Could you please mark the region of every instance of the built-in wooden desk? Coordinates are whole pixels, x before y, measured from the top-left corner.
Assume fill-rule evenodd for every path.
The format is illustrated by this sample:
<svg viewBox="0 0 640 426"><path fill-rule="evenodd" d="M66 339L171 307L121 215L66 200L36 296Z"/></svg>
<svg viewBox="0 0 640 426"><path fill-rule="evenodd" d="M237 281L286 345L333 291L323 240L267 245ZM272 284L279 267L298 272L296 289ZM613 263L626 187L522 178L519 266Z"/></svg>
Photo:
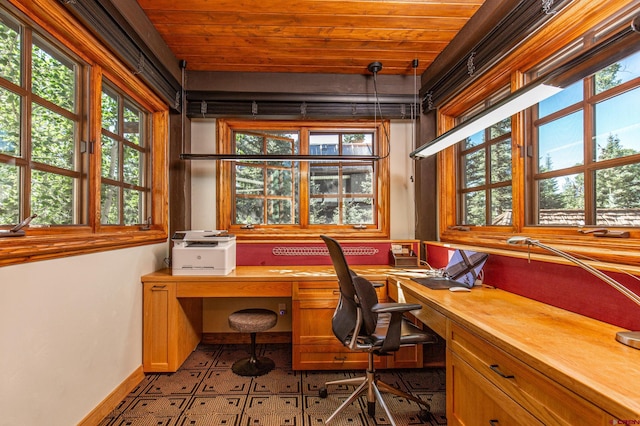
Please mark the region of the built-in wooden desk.
<svg viewBox="0 0 640 426"><path fill-rule="evenodd" d="M330 318L338 298L337 278L332 266L299 266L295 267L269 266L239 266L230 274L222 276L174 276L168 268L141 277L143 288L143 368L145 372L175 372L201 340L202 334L203 307L202 298L245 297L249 298L272 297L291 297L293 301L292 323L294 344L300 343L298 350L294 352L294 369L349 368L366 367L366 358L359 354L349 354L331 334ZM385 283L390 266L373 266L351 267L359 274L371 280ZM322 326L322 336L308 337L310 329L314 327L313 334L318 332L318 314L328 318ZM386 286L381 290L380 297L386 297ZM304 315L316 315L305 322ZM302 304L309 311L303 311L298 307ZM331 360L327 361L327 354L333 354ZM308 302L313 297L313 303Z"/></svg>
<svg viewBox="0 0 640 426"><path fill-rule="evenodd" d="M640 351L615 342L615 334L620 328L497 289L475 288L470 292L451 292L447 290L430 290L408 279L391 279L388 284L390 299L421 304L424 308L414 314L423 322L447 340L447 419L449 425L527 424L564 425L583 425L640 424Z"/></svg>

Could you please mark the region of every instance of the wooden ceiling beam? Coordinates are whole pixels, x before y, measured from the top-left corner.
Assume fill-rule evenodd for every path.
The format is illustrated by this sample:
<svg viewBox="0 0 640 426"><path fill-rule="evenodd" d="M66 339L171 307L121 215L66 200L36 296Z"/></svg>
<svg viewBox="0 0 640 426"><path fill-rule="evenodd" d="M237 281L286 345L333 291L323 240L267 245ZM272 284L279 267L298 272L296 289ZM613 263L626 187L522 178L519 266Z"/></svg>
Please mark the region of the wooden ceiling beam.
<svg viewBox="0 0 640 426"><path fill-rule="evenodd" d="M158 25L180 26L185 25L230 26L228 25L248 27L256 25L278 26L321 27L345 27L377 29L395 28L399 29L426 28L435 27L441 30L449 30L458 31L467 21L468 17L452 16L390 16L347 14L335 14L331 16L301 12L295 15L274 13L270 12L266 13L201 12L187 11L178 12L167 10L162 11L151 11L147 13L150 19Z"/></svg>
<svg viewBox="0 0 640 426"><path fill-rule="evenodd" d="M270 0L260 2L260 10L270 13L291 14L323 14L329 17L339 14L350 14L360 16L372 15L391 16L456 16L469 18L483 2L482 0L465 0L445 2L435 0L421 1L404 1L400 2L375 0L371 1L317 0L293 0L285 2ZM139 5L146 11L161 10L167 10L179 12L193 11L206 12L217 12L254 13L256 9L256 3L252 0L191 0L187 2L171 0L138 0Z"/></svg>

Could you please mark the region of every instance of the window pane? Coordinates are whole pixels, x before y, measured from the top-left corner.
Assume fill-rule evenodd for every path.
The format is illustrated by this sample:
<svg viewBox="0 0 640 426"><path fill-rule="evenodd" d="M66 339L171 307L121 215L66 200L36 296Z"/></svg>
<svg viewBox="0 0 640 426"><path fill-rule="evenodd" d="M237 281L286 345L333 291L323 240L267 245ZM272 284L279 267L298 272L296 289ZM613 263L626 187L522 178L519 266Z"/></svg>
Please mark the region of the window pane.
<svg viewBox="0 0 640 426"><path fill-rule="evenodd" d="M141 117L142 113L136 108L131 105L125 105L124 112L124 138L130 142L140 146L141 141L140 132L141 121Z"/></svg>
<svg viewBox="0 0 640 426"><path fill-rule="evenodd" d="M467 149L484 143L485 141L485 130L476 133L472 135L467 138L462 142L463 148L463 149Z"/></svg>
<svg viewBox="0 0 640 426"><path fill-rule="evenodd" d="M267 169L267 195L284 196L291 196L293 193L292 185L293 187L292 174L291 170L273 169Z"/></svg>
<svg viewBox="0 0 640 426"><path fill-rule="evenodd" d="M542 101L538 105L538 116L541 118L565 108L583 100L583 81L581 80L575 83L574 83L558 93Z"/></svg>
<svg viewBox="0 0 640 426"><path fill-rule="evenodd" d="M33 93L69 111L75 112L75 92L76 88L75 79L75 64L61 55L49 52L42 47L34 44L32 51L33 59L32 72L33 74L32 79Z"/></svg>
<svg viewBox="0 0 640 426"><path fill-rule="evenodd" d="M268 224L292 224L292 205L291 200L285 199L277 199L275 200L271 199L267 201L268 215Z"/></svg>
<svg viewBox="0 0 640 426"><path fill-rule="evenodd" d="M511 118L509 117L495 124L489 128L490 134L489 138L494 139L500 136L508 134L511 132Z"/></svg>
<svg viewBox="0 0 640 426"><path fill-rule="evenodd" d="M344 166L342 170L343 178L342 180L343 194L369 194L373 193L373 165L362 165L360 166Z"/></svg>
<svg viewBox="0 0 640 426"><path fill-rule="evenodd" d="M547 179L543 179L538 182L539 212L538 223L541 225L558 225L579 226L584 225L584 176L581 174L572 175Z"/></svg>
<svg viewBox="0 0 640 426"><path fill-rule="evenodd" d="M339 207L337 198L312 198L310 201L310 207L309 220L310 224L337 224L339 221Z"/></svg>
<svg viewBox="0 0 640 426"><path fill-rule="evenodd" d="M370 133L366 134L343 134L343 155L372 155L373 153L372 141L373 135Z"/></svg>
<svg viewBox="0 0 640 426"><path fill-rule="evenodd" d="M583 138L583 112L579 111L558 119L539 127L538 136L539 156L538 172L552 171L583 164L584 155L583 151L584 147Z"/></svg>
<svg viewBox="0 0 640 426"><path fill-rule="evenodd" d="M236 216L235 223L240 224L262 224L264 216L264 205L262 199L251 198L236 198Z"/></svg>
<svg viewBox="0 0 640 426"><path fill-rule="evenodd" d="M33 170L31 173L31 209L32 213L38 214L37 223L43 224L60 225L70 225L74 223L73 219L74 183L72 178L56 174Z"/></svg>
<svg viewBox="0 0 640 426"><path fill-rule="evenodd" d="M58 167L69 170L74 170L74 140L74 122L44 107L34 104L32 112L32 160L38 162Z"/></svg>
<svg viewBox="0 0 640 426"><path fill-rule="evenodd" d="M310 192L312 195L329 194L339 194L339 167L335 166L320 167L311 165L310 168Z"/></svg>
<svg viewBox="0 0 640 426"><path fill-rule="evenodd" d="M370 198L354 198L350 199L346 199L343 206L343 217L344 215L343 224L373 224L373 200Z"/></svg>
<svg viewBox="0 0 640 426"><path fill-rule="evenodd" d="M636 163L617 167L604 169L596 171L596 194L597 224L608 226L640 226L640 190L640 163Z"/></svg>
<svg viewBox="0 0 640 426"><path fill-rule="evenodd" d="M119 214L120 208L119 209L120 197L120 188L115 186L103 184L101 186L101 223L115 225L120 224Z"/></svg>
<svg viewBox="0 0 640 426"><path fill-rule="evenodd" d="M18 95L10 91L0 88L0 153L15 156L20 156L20 110L21 101Z"/></svg>
<svg viewBox="0 0 640 426"><path fill-rule="evenodd" d="M20 189L19 168L2 163L0 163L0 225L14 225L20 222L19 198L20 194L19 187Z"/></svg>
<svg viewBox="0 0 640 426"><path fill-rule="evenodd" d="M464 211L463 224L468 224L481 225L486 223L486 198L485 191L474 191L476 192L465 193L463 197L463 207Z"/></svg>
<svg viewBox="0 0 640 426"><path fill-rule="evenodd" d="M490 146L491 164L491 183L497 183L511 180L512 173L511 166L512 155L511 146L511 138L504 141Z"/></svg>
<svg viewBox="0 0 640 426"><path fill-rule="evenodd" d="M118 177L119 167L118 169L119 157L118 152L119 144L115 140L103 135L101 139L102 141L102 176L111 179L118 180L119 176Z"/></svg>
<svg viewBox="0 0 640 426"><path fill-rule="evenodd" d="M123 195L124 197L124 225L132 225L141 224L145 221L143 207L143 193L140 191L128 189L124 189Z"/></svg>
<svg viewBox="0 0 640 426"><path fill-rule="evenodd" d="M462 156L464 178L463 188L470 188L485 184L485 149L481 149L475 152Z"/></svg>
<svg viewBox="0 0 640 426"><path fill-rule="evenodd" d="M597 94L624 83L640 76L640 52L638 52L622 60L607 67L595 74L595 93Z"/></svg>
<svg viewBox="0 0 640 426"><path fill-rule="evenodd" d="M294 153L294 146L292 142L280 139L271 138L267 138L267 153L272 154L278 154L289 155Z"/></svg>
<svg viewBox="0 0 640 426"><path fill-rule="evenodd" d="M255 167L236 164L236 194L249 195L262 195L264 192L264 169L260 167Z"/></svg>
<svg viewBox="0 0 640 426"><path fill-rule="evenodd" d="M309 155L340 155L339 146L339 135L337 134L311 133L309 137L310 138L309 147Z"/></svg>
<svg viewBox="0 0 640 426"><path fill-rule="evenodd" d="M492 189L490 193L491 199L491 214L490 223L493 225L512 225L512 189L511 185L506 187L503 187Z"/></svg>
<svg viewBox="0 0 640 426"><path fill-rule="evenodd" d="M598 161L627 156L640 152L640 87L599 103L595 105L595 126L596 160Z"/></svg>
<svg viewBox="0 0 640 426"><path fill-rule="evenodd" d="M0 57L3 59L0 62L0 76L17 85L21 84L21 27L16 23L0 12Z"/></svg>
<svg viewBox="0 0 640 426"><path fill-rule="evenodd" d="M254 154L263 154L263 138L259 136L247 134L240 133L236 133L236 145L235 149L237 154L249 155Z"/></svg>
<svg viewBox="0 0 640 426"><path fill-rule="evenodd" d="M123 146L123 152L124 156L123 161L123 176L124 182L136 185L142 185L143 165L142 156L141 152L134 148Z"/></svg>
<svg viewBox="0 0 640 426"><path fill-rule="evenodd" d="M118 134L119 132L118 121L119 111L118 96L106 87L104 86L101 99L102 128L112 133Z"/></svg>

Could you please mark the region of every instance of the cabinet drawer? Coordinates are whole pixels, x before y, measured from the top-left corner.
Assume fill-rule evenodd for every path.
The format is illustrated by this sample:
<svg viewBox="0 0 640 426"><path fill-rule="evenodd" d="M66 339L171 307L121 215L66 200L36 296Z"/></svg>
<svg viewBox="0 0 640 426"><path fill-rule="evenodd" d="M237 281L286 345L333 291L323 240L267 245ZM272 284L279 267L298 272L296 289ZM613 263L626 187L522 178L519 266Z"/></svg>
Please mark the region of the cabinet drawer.
<svg viewBox="0 0 640 426"><path fill-rule="evenodd" d="M293 283L292 292L292 296L293 300L338 300L340 294L339 289L339 285L337 281L310 281L308 282L297 282ZM382 302L387 300L386 283L382 282L376 282L374 283L381 286L376 288L379 301Z"/></svg>
<svg viewBox="0 0 640 426"><path fill-rule="evenodd" d="M449 425L472 426L505 425L542 426L543 424L525 410L506 394L479 373L472 367L454 353L449 352L450 360L448 369L447 388L448 409L447 420Z"/></svg>
<svg viewBox="0 0 640 426"><path fill-rule="evenodd" d="M347 369L362 370L368 368L368 360L367 353L361 352L352 352L342 346L330 345L293 345L293 370L342 370ZM386 368L386 357L376 357L375 368Z"/></svg>
<svg viewBox="0 0 640 426"><path fill-rule="evenodd" d="M449 346L452 351L490 381L494 385L510 396L530 413L545 424L574 426L581 425L602 425L609 424L606 413L574 393L553 381L537 371L486 341L474 335L465 329L452 322L450 330Z"/></svg>

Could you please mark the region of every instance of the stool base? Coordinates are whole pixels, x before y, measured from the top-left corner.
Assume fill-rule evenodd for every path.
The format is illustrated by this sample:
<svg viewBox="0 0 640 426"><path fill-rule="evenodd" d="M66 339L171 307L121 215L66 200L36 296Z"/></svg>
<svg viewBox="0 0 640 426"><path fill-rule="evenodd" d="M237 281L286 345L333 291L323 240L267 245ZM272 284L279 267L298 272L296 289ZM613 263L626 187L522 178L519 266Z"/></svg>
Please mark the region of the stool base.
<svg viewBox="0 0 640 426"><path fill-rule="evenodd" d="M235 362L232 367L232 371L236 374L242 376L261 376L272 370L275 366L274 360L264 357L254 358L250 357L248 358L242 359Z"/></svg>

